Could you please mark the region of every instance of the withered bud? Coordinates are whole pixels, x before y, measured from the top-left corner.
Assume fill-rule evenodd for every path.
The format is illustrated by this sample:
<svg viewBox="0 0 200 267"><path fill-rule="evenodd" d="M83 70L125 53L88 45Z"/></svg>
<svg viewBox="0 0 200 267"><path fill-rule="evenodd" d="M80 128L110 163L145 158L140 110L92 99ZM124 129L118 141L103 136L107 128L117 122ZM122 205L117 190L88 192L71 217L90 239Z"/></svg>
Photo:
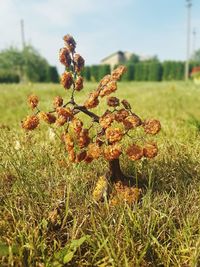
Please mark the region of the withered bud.
<svg viewBox="0 0 200 267"><path fill-rule="evenodd" d="M110 145L104 148L104 156L106 160L110 161L116 159L118 159L122 152L121 150L121 146L118 144L112 144L114 145Z"/></svg>
<svg viewBox="0 0 200 267"><path fill-rule="evenodd" d="M33 116L27 116L26 118L22 123L22 128L24 128L26 130L34 130L39 124L39 118L35 115L31 115Z"/></svg>
<svg viewBox="0 0 200 267"><path fill-rule="evenodd" d="M44 112L40 112L39 115L40 119L44 121L49 124L51 124L55 123L56 119L56 118L53 114Z"/></svg>
<svg viewBox="0 0 200 267"><path fill-rule="evenodd" d="M107 128L111 125L114 120L114 116L113 113L109 112L111 111L106 111L99 120L99 122L102 128L106 129Z"/></svg>
<svg viewBox="0 0 200 267"><path fill-rule="evenodd" d="M71 35L68 34L64 36L63 39L65 43L65 44L69 50L69 51L73 53L74 52L76 47L76 43L74 39Z"/></svg>
<svg viewBox="0 0 200 267"><path fill-rule="evenodd" d="M76 160L76 155L74 149L70 149L72 150L68 151L68 157L70 161L74 163Z"/></svg>
<svg viewBox="0 0 200 267"><path fill-rule="evenodd" d="M78 144L80 148L83 148L88 146L90 142L89 132L88 129L82 129L78 137Z"/></svg>
<svg viewBox="0 0 200 267"><path fill-rule="evenodd" d="M129 112L128 111L124 109L121 109L115 113L115 120L118 122L123 122L125 118L129 116Z"/></svg>
<svg viewBox="0 0 200 267"><path fill-rule="evenodd" d="M110 74L109 74L105 76L100 80L99 85L97 90L103 89L101 88L105 86L111 81L112 77Z"/></svg>
<svg viewBox="0 0 200 267"><path fill-rule="evenodd" d="M125 109L130 110L131 110L131 106L129 102L125 99L124 98L121 102Z"/></svg>
<svg viewBox="0 0 200 267"><path fill-rule="evenodd" d="M63 105L63 101L62 97L58 96L57 96L54 98L53 105L55 108L59 107Z"/></svg>
<svg viewBox="0 0 200 267"><path fill-rule="evenodd" d="M76 118L73 118L72 123L73 128L76 134L80 134L80 133L82 129L83 123L80 119Z"/></svg>
<svg viewBox="0 0 200 267"><path fill-rule="evenodd" d="M83 82L84 80L82 76L78 76L75 82L75 90L79 91L83 89Z"/></svg>
<svg viewBox="0 0 200 267"><path fill-rule="evenodd" d="M109 95L117 90L117 85L116 81L111 81L107 83L100 92L99 94L102 98L103 97L107 95Z"/></svg>
<svg viewBox="0 0 200 267"><path fill-rule="evenodd" d="M57 109L56 107L56 111L59 117L61 116L65 118L67 120L65 121L73 119L73 113L71 109L69 108L58 107Z"/></svg>
<svg viewBox="0 0 200 267"><path fill-rule="evenodd" d="M149 158L155 158L153 157L157 156L158 152L158 149L156 144L154 143L149 143L148 145L147 143L143 149L143 151L144 157Z"/></svg>
<svg viewBox="0 0 200 267"><path fill-rule="evenodd" d="M98 93L99 92L95 91L91 93L90 92L89 98L85 101L84 105L87 109L91 109L96 107L99 103L98 97Z"/></svg>
<svg viewBox="0 0 200 267"><path fill-rule="evenodd" d="M119 106L119 99L115 97L108 97L107 100L107 105L111 107L115 107Z"/></svg>
<svg viewBox="0 0 200 267"><path fill-rule="evenodd" d="M127 117L123 120L123 123L125 127L125 129L130 129L140 126L142 123L141 119L136 115L132 115Z"/></svg>
<svg viewBox="0 0 200 267"><path fill-rule="evenodd" d="M62 116L59 116L56 120L56 125L59 126L63 126L67 121L66 117Z"/></svg>
<svg viewBox="0 0 200 267"><path fill-rule="evenodd" d="M149 119L151 120L146 120L144 123L143 128L144 126L144 131L148 134L154 135L158 133L161 129L161 125L159 121L154 119Z"/></svg>
<svg viewBox="0 0 200 267"><path fill-rule="evenodd" d="M61 77L61 83L65 89L70 89L71 85L72 87L73 82L73 78L71 72L67 72L67 71L63 73Z"/></svg>
<svg viewBox="0 0 200 267"><path fill-rule="evenodd" d="M87 155L86 151L84 150L85 151L81 151L80 153L76 155L76 162L78 163L84 160L85 160L85 159Z"/></svg>
<svg viewBox="0 0 200 267"><path fill-rule="evenodd" d="M91 163L93 160L93 158L87 155L86 156L84 160L86 163Z"/></svg>
<svg viewBox="0 0 200 267"><path fill-rule="evenodd" d="M89 144L87 154L88 156L94 159L98 159L99 158L101 154L101 150L99 146L97 144L93 143L94 144Z"/></svg>
<svg viewBox="0 0 200 267"><path fill-rule="evenodd" d="M62 64L66 67L69 68L71 64L71 60L70 51L69 52L68 48L64 47L65 48L61 48L59 52L59 59Z"/></svg>
<svg viewBox="0 0 200 267"><path fill-rule="evenodd" d="M134 161L137 160L141 159L143 156L143 149L139 146L135 144L131 145L127 150L127 154L130 159Z"/></svg>
<svg viewBox="0 0 200 267"><path fill-rule="evenodd" d="M125 66L121 65L119 66L111 73L113 81L114 80L120 80L121 76L127 71L127 68Z"/></svg>
<svg viewBox="0 0 200 267"><path fill-rule="evenodd" d="M74 142L72 138L69 133L67 133L63 135L62 138L66 146L66 148L68 152L74 148Z"/></svg>
<svg viewBox="0 0 200 267"><path fill-rule="evenodd" d="M74 60L75 67L75 71L79 73L80 73L84 66L85 60L84 62L83 56L82 58L79 54L75 54L74 57L73 61Z"/></svg>
<svg viewBox="0 0 200 267"><path fill-rule="evenodd" d="M96 139L96 143L100 148L102 146L104 142L103 143L103 139L102 141L98 136Z"/></svg>
<svg viewBox="0 0 200 267"><path fill-rule="evenodd" d="M123 133L121 129L119 128L107 128L106 131L106 139L111 143L117 142L121 140L123 136Z"/></svg>
<svg viewBox="0 0 200 267"><path fill-rule="evenodd" d="M36 108L39 102L39 100L38 96L34 95L30 95L28 98L28 102L29 106L33 109Z"/></svg>

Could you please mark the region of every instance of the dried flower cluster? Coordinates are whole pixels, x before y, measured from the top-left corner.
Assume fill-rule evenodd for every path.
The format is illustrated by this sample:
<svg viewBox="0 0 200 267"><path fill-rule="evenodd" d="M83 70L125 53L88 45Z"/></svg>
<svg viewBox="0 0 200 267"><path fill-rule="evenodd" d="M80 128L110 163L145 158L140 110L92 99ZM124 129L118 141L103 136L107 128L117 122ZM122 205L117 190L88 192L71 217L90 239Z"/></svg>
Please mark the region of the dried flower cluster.
<svg viewBox="0 0 200 267"><path fill-rule="evenodd" d="M65 66L65 70L61 77L61 83L64 89L71 90L71 98L66 104L62 97L58 96L55 97L52 104L52 110L48 112L41 111L38 106L39 100L37 96L31 95L28 99L28 103L34 114L26 118L22 123L22 127L26 130L33 130L38 127L39 123L43 121L48 124L55 125L55 127L63 127L63 133L61 138L64 144L70 161L75 163L84 162L89 163L101 157L110 162L118 160L121 154L127 155L130 160L136 161L143 157L148 158L153 158L157 155L158 151L157 145L153 142L145 142L144 136L149 135L155 135L160 131L161 127L160 122L154 119L150 119L144 121L132 111L131 104L125 99L121 100L116 97L110 95L117 90L117 83L126 70L126 66L118 66L110 75L106 75L100 82L97 88L89 94L83 105L79 105L75 100L75 93L84 88L84 81L81 75L84 65L84 60L82 56L76 53L76 43L74 39L70 34L63 37L64 43L64 47L60 49L59 58L60 62ZM121 193L122 197L128 202L135 197L137 199L139 195L139 191L137 192L129 190L119 183L116 186L116 191ZM90 110L96 108L104 97L106 97L107 109L100 117ZM80 112L90 117L92 125L96 123L96 127L85 127L83 122L78 116ZM136 131L137 127L143 129L143 133L142 137L134 138L130 135L132 131ZM124 147L123 138L130 138L130 146ZM107 186L103 178L102 179L103 188ZM114 197L111 202L117 202ZM90 130L95 128L97 131ZM95 196L99 194L94 192Z"/></svg>

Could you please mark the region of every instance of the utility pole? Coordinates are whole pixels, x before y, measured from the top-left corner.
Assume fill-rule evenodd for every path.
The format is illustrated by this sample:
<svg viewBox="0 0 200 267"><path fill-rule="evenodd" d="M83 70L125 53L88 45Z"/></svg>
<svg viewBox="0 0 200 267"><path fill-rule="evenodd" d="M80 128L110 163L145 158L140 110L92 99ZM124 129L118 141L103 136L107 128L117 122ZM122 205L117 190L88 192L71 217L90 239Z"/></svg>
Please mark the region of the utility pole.
<svg viewBox="0 0 200 267"><path fill-rule="evenodd" d="M186 0L187 4L187 6L186 6L188 11L187 18L187 51L186 55L185 72L185 81L188 81L189 73L189 65L190 49L190 43L191 27L191 14L192 0Z"/></svg>
<svg viewBox="0 0 200 267"><path fill-rule="evenodd" d="M195 53L196 47L196 35L197 33L195 27L193 30L193 55Z"/></svg>
<svg viewBox="0 0 200 267"><path fill-rule="evenodd" d="M24 26L24 22L22 18L20 21L21 35L22 48L24 51L25 45L25 39Z"/></svg>

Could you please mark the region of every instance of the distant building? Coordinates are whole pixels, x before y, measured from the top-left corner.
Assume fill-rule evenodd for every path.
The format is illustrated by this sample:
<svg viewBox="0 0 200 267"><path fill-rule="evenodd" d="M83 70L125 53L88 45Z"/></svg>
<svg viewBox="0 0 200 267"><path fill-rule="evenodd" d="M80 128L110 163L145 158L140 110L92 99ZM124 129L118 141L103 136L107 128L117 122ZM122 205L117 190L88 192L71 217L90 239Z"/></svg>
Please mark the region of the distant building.
<svg viewBox="0 0 200 267"><path fill-rule="evenodd" d="M130 52L124 51L126 52L120 51L118 51L114 53L101 60L100 64L105 65L103 64L107 64L111 66L111 69L113 69L115 65L127 63L126 62L135 54ZM149 56L139 55L139 61L144 61L149 60L154 58L154 56Z"/></svg>

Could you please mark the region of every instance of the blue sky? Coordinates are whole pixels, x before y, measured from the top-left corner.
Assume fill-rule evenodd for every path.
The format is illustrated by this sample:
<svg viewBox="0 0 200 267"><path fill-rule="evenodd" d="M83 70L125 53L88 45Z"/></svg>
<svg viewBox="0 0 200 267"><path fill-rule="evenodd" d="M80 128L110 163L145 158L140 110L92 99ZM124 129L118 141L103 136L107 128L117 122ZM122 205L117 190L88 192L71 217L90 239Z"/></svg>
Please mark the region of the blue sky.
<svg viewBox="0 0 200 267"><path fill-rule="evenodd" d="M42 55L46 57L51 64L58 66L60 71L62 68L58 61L58 51L62 44L62 36L67 33L73 34L78 44L77 50L85 59L87 64L92 64L99 63L101 59L118 50L134 52L138 54L149 55L157 55L160 60L171 59L184 60L186 52L186 0L0 0L0 50L11 45L20 47L21 43L20 28L20 19L24 18L25 26L25 34L26 42L31 44L37 48ZM192 15L192 29L195 28L197 32L195 45L196 49L200 47L200 0L193 0ZM191 35L191 53L193 49L193 38Z"/></svg>

